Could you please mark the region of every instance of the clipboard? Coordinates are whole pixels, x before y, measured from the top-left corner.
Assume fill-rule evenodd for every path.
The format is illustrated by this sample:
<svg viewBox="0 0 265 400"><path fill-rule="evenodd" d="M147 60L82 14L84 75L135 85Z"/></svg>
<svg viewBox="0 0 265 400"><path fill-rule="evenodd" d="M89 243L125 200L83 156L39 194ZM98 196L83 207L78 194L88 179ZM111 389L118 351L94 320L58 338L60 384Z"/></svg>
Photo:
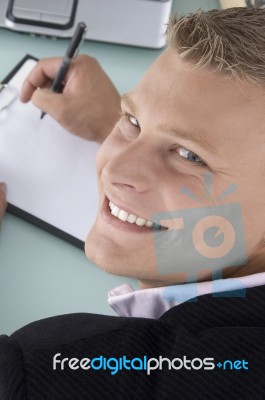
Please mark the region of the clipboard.
<svg viewBox="0 0 265 400"><path fill-rule="evenodd" d="M57 122L47 115L44 120L40 120L40 110L31 103L23 104L17 98L8 108L0 113L0 180L6 183L8 187L7 198L9 212L82 249L87 235L93 224L97 213L98 199L96 176L96 155L99 145L80 138L64 130ZM38 60L30 55L26 55L6 77L1 83L12 85L19 92L23 82Z"/></svg>

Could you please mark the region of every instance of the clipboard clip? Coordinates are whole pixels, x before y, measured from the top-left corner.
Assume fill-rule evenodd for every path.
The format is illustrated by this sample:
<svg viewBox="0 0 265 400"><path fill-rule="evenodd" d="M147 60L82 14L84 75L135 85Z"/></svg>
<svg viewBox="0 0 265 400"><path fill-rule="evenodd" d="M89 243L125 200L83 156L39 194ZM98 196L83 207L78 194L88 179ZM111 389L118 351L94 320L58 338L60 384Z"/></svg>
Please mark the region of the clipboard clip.
<svg viewBox="0 0 265 400"><path fill-rule="evenodd" d="M18 95L18 91L16 88L9 84L6 84L0 83L0 113L4 110L6 109L17 99Z"/></svg>

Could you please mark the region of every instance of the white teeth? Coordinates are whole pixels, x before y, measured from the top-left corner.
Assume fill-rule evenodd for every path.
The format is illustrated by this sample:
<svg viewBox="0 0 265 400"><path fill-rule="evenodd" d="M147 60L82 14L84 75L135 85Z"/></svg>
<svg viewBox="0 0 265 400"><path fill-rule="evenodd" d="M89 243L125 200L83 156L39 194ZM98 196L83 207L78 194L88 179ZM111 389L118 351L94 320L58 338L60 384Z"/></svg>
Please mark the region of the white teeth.
<svg viewBox="0 0 265 400"><path fill-rule="evenodd" d="M118 217L119 211L120 213L120 209L116 206L114 206L111 212L115 217Z"/></svg>
<svg viewBox="0 0 265 400"><path fill-rule="evenodd" d="M135 222L137 218L135 215L131 214L130 214L127 219L127 221L131 223L135 223Z"/></svg>
<svg viewBox="0 0 265 400"><path fill-rule="evenodd" d="M139 226L145 226L149 228L152 228L154 224L153 223L152 221L149 221L137 216L133 214L130 214L121 209L120 209L110 201L109 202L109 206L112 215L125 222L126 221L130 223L134 223Z"/></svg>
<svg viewBox="0 0 265 400"><path fill-rule="evenodd" d="M118 218L123 221L126 221L128 217L129 214L126 212L122 210L121 210L118 215Z"/></svg>
<svg viewBox="0 0 265 400"><path fill-rule="evenodd" d="M151 221L146 221L145 226L149 227L150 228L154 227L153 226L153 222Z"/></svg>
<svg viewBox="0 0 265 400"><path fill-rule="evenodd" d="M136 223L135 221L136 225L140 226L144 226L147 221L145 219L138 217L137 216Z"/></svg>

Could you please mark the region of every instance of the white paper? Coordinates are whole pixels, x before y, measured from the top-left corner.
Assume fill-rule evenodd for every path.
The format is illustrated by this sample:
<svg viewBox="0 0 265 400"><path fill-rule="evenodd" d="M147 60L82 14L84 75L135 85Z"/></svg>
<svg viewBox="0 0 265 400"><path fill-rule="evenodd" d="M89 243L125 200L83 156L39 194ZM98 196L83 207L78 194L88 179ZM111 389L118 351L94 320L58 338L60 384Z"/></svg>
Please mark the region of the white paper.
<svg viewBox="0 0 265 400"><path fill-rule="evenodd" d="M0 113L0 181L7 183L8 189L7 199L9 203L56 227L80 240L84 241L96 217L98 201L95 161L98 145L79 138L67 132L47 114L43 120L40 119L40 111L31 103L23 104L17 99L8 109ZM23 66L9 82L20 91L23 81L36 63L34 60L27 60Z"/></svg>

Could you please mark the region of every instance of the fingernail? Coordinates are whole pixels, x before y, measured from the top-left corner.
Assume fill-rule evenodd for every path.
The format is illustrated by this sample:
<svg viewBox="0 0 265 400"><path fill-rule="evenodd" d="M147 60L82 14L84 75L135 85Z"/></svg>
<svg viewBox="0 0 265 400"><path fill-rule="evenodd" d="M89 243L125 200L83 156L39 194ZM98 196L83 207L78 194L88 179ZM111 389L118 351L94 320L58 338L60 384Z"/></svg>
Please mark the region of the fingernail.
<svg viewBox="0 0 265 400"><path fill-rule="evenodd" d="M4 183L0 183L0 189L5 195L7 191L7 185Z"/></svg>

